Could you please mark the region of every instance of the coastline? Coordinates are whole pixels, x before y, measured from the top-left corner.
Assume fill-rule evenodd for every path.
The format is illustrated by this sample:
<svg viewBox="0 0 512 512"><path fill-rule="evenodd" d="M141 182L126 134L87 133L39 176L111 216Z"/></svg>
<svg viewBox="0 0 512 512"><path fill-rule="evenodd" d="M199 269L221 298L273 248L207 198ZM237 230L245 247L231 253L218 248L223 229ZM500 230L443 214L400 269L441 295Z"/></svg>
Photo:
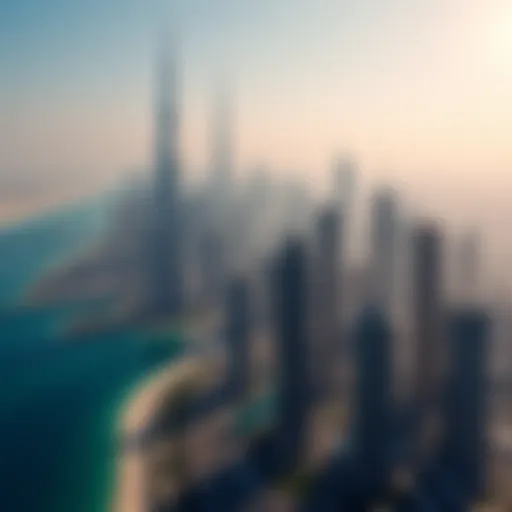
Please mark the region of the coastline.
<svg viewBox="0 0 512 512"><path fill-rule="evenodd" d="M38 510L42 512L87 511L106 511L110 509L117 488L119 459L123 452L118 431L120 413L138 390L169 364L181 360L181 350L153 348L152 338L161 338L144 325L142 329L126 328L107 334L98 330L88 334L76 349L69 349L67 327L75 317L92 316L97 308L89 303L45 300L29 302L29 295L41 280L58 270L80 260L99 243L110 214L110 198L103 197L56 209L2 228L2 262L0 303L5 339L2 345L2 375L8 393L4 393L2 429L12 441L5 456L5 484L7 501L11 500L24 510ZM18 458L32 461L29 467L11 466L9 462ZM139 339L138 330L143 331L146 341ZM24 482L22 494L17 488L18 482ZM31 486L31 493L25 493L27 484ZM16 378L22 370L24 379Z"/></svg>
<svg viewBox="0 0 512 512"><path fill-rule="evenodd" d="M144 485L144 456L143 449L135 443L126 442L135 439L143 432L154 419L158 412L163 399L185 378L195 372L198 363L196 359L186 358L173 361L151 374L134 385L119 413L117 419L116 431L121 449L115 464L114 490L111 497L109 510L116 512L144 512L147 508L146 497Z"/></svg>
<svg viewBox="0 0 512 512"><path fill-rule="evenodd" d="M91 198L90 202L73 206L67 214L69 216L77 216L77 222L84 224L81 237L72 240L72 244L39 268L38 272L21 292L20 300L25 304L36 306L49 303L60 303L67 302L73 294L69 292L77 284L67 277L68 272L84 266L93 268L102 255L104 244L104 237L111 204L108 197L101 197ZM26 225L30 226L40 222L52 222L53 219L63 215L62 210L54 210L39 218L32 219L31 223L25 222L20 224L20 228ZM89 295L79 292L78 297Z"/></svg>
<svg viewBox="0 0 512 512"><path fill-rule="evenodd" d="M139 450L127 449L125 445L127 439L139 432L151 421L149 414L154 411L163 383L179 362L174 361L137 382L127 394L126 398L118 413L115 427L116 435L120 447L120 452L115 463L114 487L109 508L112 512L140 512L144 511L143 468L142 455Z"/></svg>

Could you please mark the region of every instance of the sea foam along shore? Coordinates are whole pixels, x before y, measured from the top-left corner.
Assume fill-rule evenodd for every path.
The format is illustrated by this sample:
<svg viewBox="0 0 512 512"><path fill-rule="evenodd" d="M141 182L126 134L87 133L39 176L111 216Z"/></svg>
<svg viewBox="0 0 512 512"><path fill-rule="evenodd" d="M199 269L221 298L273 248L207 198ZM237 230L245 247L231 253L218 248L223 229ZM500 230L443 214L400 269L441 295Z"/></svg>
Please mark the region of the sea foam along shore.
<svg viewBox="0 0 512 512"><path fill-rule="evenodd" d="M126 406L121 410L118 426L122 449L118 462L116 484L111 510L115 512L143 512L147 510L146 495L144 484L144 455L138 444L129 442L140 437L154 419L164 399L181 383L190 376L198 374L198 363L196 359L188 358L172 362L140 383L129 396Z"/></svg>

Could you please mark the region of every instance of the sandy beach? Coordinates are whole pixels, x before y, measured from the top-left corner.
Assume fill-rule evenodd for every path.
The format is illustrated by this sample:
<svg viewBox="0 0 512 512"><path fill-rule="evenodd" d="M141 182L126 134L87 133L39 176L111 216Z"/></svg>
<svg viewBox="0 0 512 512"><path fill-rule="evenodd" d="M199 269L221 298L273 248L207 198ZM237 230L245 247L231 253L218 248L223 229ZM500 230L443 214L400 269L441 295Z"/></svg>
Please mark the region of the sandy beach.
<svg viewBox="0 0 512 512"><path fill-rule="evenodd" d="M116 512L141 512L146 510L146 490L144 486L145 459L140 446L135 443L126 442L140 436L155 417L164 398L169 396L177 386L187 379L198 374L199 361L188 359L172 363L143 381L131 394L120 415L118 428L119 436L123 450L117 462L117 481L111 509Z"/></svg>

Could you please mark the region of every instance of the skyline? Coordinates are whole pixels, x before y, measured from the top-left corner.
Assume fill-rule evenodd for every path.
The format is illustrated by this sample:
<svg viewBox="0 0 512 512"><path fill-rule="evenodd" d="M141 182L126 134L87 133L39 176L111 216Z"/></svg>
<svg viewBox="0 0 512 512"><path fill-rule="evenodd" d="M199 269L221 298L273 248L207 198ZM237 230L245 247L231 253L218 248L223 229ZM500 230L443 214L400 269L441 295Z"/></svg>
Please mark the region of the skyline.
<svg viewBox="0 0 512 512"><path fill-rule="evenodd" d="M333 157L340 152L352 152L362 170L363 189L370 184L392 181L406 188L410 203L463 225L478 224L490 237L492 250L501 254L512 245L508 234L512 213L505 190L511 185L512 150L508 146L508 126L512 116L512 75L505 67L512 56L512 9L501 0L491 2L454 0L424 4L402 0L351 2L312 1L216 2L176 0L166 8L176 16L171 25L178 28L181 75L183 137L181 146L186 178L190 181L204 176L209 162L212 95L220 78L233 93L234 158L238 176L263 163L280 176L301 175L316 190L326 189ZM103 7L98 1L73 5L57 0L50 0L43 6L32 0L5 3L0 24L0 63L11 71L0 86L5 134L0 145L1 210L6 210L13 185L21 197L36 176L36 196L62 182L63 189L94 190L119 179L129 171L151 167L156 14L162 6L149 8L140 0L113 0Z"/></svg>
<svg viewBox="0 0 512 512"><path fill-rule="evenodd" d="M10 71L0 87L0 328L4 384L2 433L5 449L2 501L6 510L155 512L372 510L462 512L477 508L512 507L512 280L512 207L510 202L512 151L507 139L512 112L512 79L505 65L512 61L512 8L498 0L366 0L149 0L71 1L9 0L0 10L0 62Z"/></svg>

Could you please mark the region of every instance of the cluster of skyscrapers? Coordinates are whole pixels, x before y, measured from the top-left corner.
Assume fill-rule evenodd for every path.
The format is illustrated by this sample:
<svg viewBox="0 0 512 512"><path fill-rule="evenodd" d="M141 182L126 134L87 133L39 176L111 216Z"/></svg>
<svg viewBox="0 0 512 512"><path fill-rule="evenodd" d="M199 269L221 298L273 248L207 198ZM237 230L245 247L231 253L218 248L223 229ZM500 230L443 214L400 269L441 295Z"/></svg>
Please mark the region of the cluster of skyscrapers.
<svg viewBox="0 0 512 512"><path fill-rule="evenodd" d="M223 401L244 401L250 388L253 330L265 328L274 348L276 362L275 391L279 405L274 427L262 440L249 440L246 454L234 468L222 468L204 485L188 489L168 510L245 510L262 488L272 488L283 478L301 470L307 450L309 418L316 404L327 398L340 410L350 404L350 423L328 460L310 478L307 492L301 494L300 509L315 511L328 510L367 511L379 506L398 511L465 511L485 497L486 485L487 396L486 383L489 321L485 311L473 304L448 304L444 290L443 263L444 240L442 226L430 221L410 225L400 216L397 193L390 188L381 188L372 199L369 265L358 282L350 259L355 176L354 164L346 158L335 165L335 200L321 208L311 224L295 226L291 234L284 233L288 221L281 219L283 237L267 235L266 243L256 244L271 200L265 179L243 196L233 187L229 132L222 123L217 127L212 182L190 210L179 179L177 107L161 92L157 108L156 156L148 248L148 314L161 317L179 315L195 300L224 311L229 372L223 387ZM160 85L162 91L172 89L172 66L163 58ZM201 283L191 299L186 284L191 261ZM407 346L412 355L407 365L409 379L396 378L406 372L396 355ZM464 279L470 280L473 246L465 251ZM340 373L351 371L352 378L342 379L342 390L335 384ZM219 119L226 120L227 104L222 101ZM307 201L302 204L307 217L312 207ZM408 392L398 394L397 381Z"/></svg>

